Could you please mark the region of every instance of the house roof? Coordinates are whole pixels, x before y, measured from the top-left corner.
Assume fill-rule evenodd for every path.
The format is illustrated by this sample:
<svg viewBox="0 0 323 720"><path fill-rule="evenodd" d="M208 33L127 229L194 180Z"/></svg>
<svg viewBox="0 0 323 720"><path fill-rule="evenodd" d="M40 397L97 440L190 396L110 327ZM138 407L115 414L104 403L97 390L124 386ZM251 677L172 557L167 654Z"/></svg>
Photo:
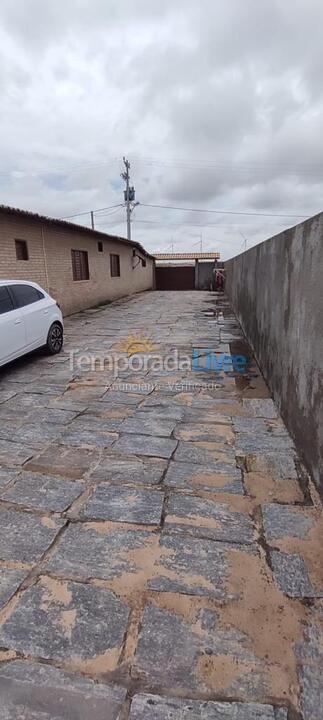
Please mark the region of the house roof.
<svg viewBox="0 0 323 720"><path fill-rule="evenodd" d="M0 216L5 214L15 216L15 217L29 220L43 224L59 227L74 232L90 234L93 236L93 239L102 238L108 239L128 245L135 248L148 258L154 259L154 256L147 252L141 244L135 241L129 241L125 238L96 230L91 228L64 220L50 217L36 213L4 205L0 205Z"/></svg>

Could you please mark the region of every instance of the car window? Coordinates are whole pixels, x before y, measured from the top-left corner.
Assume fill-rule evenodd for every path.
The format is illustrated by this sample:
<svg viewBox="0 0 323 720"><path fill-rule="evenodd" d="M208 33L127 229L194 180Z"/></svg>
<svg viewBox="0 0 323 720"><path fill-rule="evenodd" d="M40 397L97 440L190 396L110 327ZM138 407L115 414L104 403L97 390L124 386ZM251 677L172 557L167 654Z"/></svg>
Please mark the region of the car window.
<svg viewBox="0 0 323 720"><path fill-rule="evenodd" d="M17 308L21 308L36 302L41 299L45 297L40 291L30 285L18 284L16 285L10 285L10 290L13 294Z"/></svg>
<svg viewBox="0 0 323 720"><path fill-rule="evenodd" d="M0 286L0 314L3 314L9 312L14 309L13 303L10 295L6 286Z"/></svg>

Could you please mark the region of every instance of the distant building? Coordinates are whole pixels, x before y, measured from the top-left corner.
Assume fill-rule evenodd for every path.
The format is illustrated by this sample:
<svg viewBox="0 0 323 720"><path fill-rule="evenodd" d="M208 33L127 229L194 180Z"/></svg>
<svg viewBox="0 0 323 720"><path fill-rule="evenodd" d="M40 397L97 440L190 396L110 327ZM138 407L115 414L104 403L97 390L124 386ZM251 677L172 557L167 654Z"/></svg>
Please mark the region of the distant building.
<svg viewBox="0 0 323 720"><path fill-rule="evenodd" d="M209 290L214 286L214 268L219 265L220 253L215 252L159 253L155 254L156 266L156 288L159 290Z"/></svg>
<svg viewBox="0 0 323 720"><path fill-rule="evenodd" d="M68 222L5 206L0 206L0 278L31 280L38 283L58 301L65 315L123 296L153 288L154 284L154 258L138 243Z"/></svg>

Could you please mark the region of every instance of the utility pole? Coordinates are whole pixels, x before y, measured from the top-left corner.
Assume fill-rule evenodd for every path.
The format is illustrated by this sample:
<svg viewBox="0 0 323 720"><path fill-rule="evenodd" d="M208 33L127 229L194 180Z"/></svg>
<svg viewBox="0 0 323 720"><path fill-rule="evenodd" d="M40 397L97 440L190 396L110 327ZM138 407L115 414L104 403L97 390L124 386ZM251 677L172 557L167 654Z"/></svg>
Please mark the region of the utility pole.
<svg viewBox="0 0 323 720"><path fill-rule="evenodd" d="M94 222L94 211L91 211L91 227L93 231L95 229Z"/></svg>
<svg viewBox="0 0 323 720"><path fill-rule="evenodd" d="M203 237L201 232L200 237L200 250L202 254L203 251Z"/></svg>
<svg viewBox="0 0 323 720"><path fill-rule="evenodd" d="M124 180L126 184L126 190L124 191L124 195L126 206L127 230L127 237L128 241L131 241L131 200L134 200L134 188L129 188L130 174L130 162L123 156L123 162L125 167L125 171L120 175Z"/></svg>

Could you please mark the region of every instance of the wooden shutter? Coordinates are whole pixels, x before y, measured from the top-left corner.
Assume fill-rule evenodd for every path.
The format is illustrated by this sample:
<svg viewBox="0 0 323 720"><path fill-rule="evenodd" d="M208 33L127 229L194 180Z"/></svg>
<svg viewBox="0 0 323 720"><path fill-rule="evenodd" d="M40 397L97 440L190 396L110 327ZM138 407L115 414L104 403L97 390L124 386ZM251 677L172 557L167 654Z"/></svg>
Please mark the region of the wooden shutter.
<svg viewBox="0 0 323 720"><path fill-rule="evenodd" d="M110 271L111 277L119 277L120 275L120 256L116 254L110 254Z"/></svg>
<svg viewBox="0 0 323 720"><path fill-rule="evenodd" d="M75 250L71 251L72 258L72 262L73 280L89 280L89 274L88 255L87 251Z"/></svg>

